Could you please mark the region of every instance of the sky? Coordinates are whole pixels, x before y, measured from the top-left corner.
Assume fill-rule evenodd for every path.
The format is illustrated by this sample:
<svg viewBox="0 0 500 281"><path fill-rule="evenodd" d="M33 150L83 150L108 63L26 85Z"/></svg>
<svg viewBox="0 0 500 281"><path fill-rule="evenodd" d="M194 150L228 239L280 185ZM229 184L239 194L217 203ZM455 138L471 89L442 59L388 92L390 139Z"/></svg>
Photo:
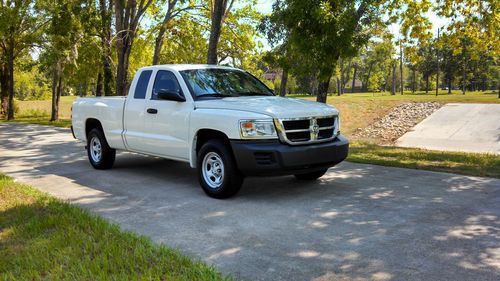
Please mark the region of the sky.
<svg viewBox="0 0 500 281"><path fill-rule="evenodd" d="M438 16L437 13L433 11L430 11L426 14L430 21L433 25L432 32L435 36L437 33L437 29L447 25L448 24L448 20L444 18ZM272 12L272 4L275 2L272 0L259 0L257 4L256 9L260 12L264 14L268 14ZM390 24L389 29L393 34L395 39L399 37L400 24ZM262 42L265 50L271 49L265 38L259 38L258 41Z"/></svg>

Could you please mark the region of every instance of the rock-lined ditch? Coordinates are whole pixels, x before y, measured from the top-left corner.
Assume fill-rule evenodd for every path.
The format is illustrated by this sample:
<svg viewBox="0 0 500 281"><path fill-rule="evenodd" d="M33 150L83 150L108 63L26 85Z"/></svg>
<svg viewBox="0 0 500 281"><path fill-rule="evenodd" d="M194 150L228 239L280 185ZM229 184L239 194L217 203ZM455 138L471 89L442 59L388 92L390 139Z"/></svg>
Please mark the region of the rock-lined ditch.
<svg viewBox="0 0 500 281"><path fill-rule="evenodd" d="M392 143L424 119L440 108L442 104L435 102L425 102L421 103L404 103L397 106L385 116L371 125L363 129L359 128L353 136L364 139L375 139L379 142L386 143Z"/></svg>

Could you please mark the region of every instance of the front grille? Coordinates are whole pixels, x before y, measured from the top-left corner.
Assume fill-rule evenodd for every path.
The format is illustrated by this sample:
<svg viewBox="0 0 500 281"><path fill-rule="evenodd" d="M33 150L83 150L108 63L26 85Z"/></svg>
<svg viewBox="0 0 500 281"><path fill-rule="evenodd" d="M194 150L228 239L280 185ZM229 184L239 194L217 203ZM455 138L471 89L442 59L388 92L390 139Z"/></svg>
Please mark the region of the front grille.
<svg viewBox="0 0 500 281"><path fill-rule="evenodd" d="M293 130L308 129L310 125L310 120L306 120L308 119L304 120L297 120L283 121L283 125L286 131L287 130Z"/></svg>
<svg viewBox="0 0 500 281"><path fill-rule="evenodd" d="M335 130L336 130L335 125L336 123L335 116L326 116L324 117L303 118L278 120L281 138L290 144L305 144L325 141L333 139Z"/></svg>

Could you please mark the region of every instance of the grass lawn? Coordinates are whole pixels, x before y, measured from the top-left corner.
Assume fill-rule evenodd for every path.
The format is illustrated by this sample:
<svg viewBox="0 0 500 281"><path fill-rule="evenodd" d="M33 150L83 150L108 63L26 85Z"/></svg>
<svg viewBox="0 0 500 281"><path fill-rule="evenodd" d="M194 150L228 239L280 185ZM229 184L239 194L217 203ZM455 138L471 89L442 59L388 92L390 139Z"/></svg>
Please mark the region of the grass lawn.
<svg viewBox="0 0 500 281"><path fill-rule="evenodd" d="M10 178L0 174L0 280L227 280L231 278L223 276L213 268L203 263L194 261L173 250L161 245L156 245L148 238L120 230L118 226L110 224L103 219L77 207L48 196L26 185L15 182Z"/></svg>
<svg viewBox="0 0 500 281"><path fill-rule="evenodd" d="M5 122L15 122L32 124L47 125L66 128L70 128L71 124L71 120L69 119L60 119L57 121L52 122L48 120L51 118L42 116L43 117L27 117L21 116L23 117L16 117L15 119L11 121L7 121L3 119L0 119L0 123Z"/></svg>
<svg viewBox="0 0 500 281"><path fill-rule="evenodd" d="M498 155L473 153L436 151L413 148L403 148L391 146L383 146L364 142L354 141L350 145L349 155L347 160L351 162L363 163L397 167L447 172L475 176L484 176L500 178L500 156Z"/></svg>

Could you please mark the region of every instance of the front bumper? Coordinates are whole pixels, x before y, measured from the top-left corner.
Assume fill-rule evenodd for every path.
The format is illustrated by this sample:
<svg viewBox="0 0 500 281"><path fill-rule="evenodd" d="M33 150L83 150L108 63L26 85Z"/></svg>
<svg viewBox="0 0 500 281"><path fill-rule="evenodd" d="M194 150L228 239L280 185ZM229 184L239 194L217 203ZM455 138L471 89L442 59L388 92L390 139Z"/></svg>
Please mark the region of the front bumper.
<svg viewBox="0 0 500 281"><path fill-rule="evenodd" d="M241 140L231 140L230 142L238 168L244 175L254 176L259 175L283 175L309 172L326 168L333 166L341 162L347 157L349 144L348 140L344 136L340 135L333 140L328 142L322 143L298 146L292 146L281 143L279 140L257 140L253 141Z"/></svg>

